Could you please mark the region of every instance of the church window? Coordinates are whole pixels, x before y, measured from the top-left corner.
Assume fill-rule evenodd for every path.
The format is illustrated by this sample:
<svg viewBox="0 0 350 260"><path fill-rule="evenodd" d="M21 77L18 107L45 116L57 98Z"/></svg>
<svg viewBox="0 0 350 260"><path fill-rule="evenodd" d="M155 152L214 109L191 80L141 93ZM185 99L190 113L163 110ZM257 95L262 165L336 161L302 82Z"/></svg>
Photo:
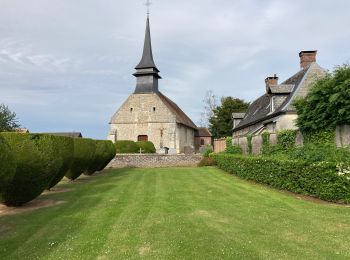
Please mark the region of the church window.
<svg viewBox="0 0 350 260"><path fill-rule="evenodd" d="M130 112L133 112L133 108L130 108Z"/></svg>
<svg viewBox="0 0 350 260"><path fill-rule="evenodd" d="M156 107L153 107L153 112L157 111L156 110Z"/></svg>
<svg viewBox="0 0 350 260"><path fill-rule="evenodd" d="M138 137L138 141L148 141L148 136L146 135L139 135Z"/></svg>

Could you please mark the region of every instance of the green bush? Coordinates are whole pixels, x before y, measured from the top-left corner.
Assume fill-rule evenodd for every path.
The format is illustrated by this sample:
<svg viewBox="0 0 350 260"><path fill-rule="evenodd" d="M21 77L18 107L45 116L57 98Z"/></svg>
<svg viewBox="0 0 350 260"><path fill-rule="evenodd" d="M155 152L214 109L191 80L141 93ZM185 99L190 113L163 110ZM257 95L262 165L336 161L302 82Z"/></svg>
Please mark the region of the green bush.
<svg viewBox="0 0 350 260"><path fill-rule="evenodd" d="M275 188L286 190L301 194L313 196L328 201L337 202L350 203L350 173L349 169L339 169L335 163L322 162L310 164L304 161L288 160L262 157L252 157L239 155L221 154L211 154L212 157L220 168L228 172L233 173L242 178L269 185Z"/></svg>
<svg viewBox="0 0 350 260"><path fill-rule="evenodd" d="M17 165L16 172L12 181L4 190L2 197L4 203L9 206L19 206L32 200L41 194L47 187L49 182L56 174L62 165L62 159L56 156L54 148L54 142L52 136L46 135L18 134L20 133L2 133L1 135L5 138L13 151L15 159Z"/></svg>
<svg viewBox="0 0 350 260"><path fill-rule="evenodd" d="M114 158L115 154L115 148L114 144L110 141L101 140L97 140L96 143L96 149L94 154L94 158L93 160L87 169L84 174L87 175L91 175L95 172L103 170L112 159Z"/></svg>
<svg viewBox="0 0 350 260"><path fill-rule="evenodd" d="M15 175L16 169L16 164L14 155L11 148L8 143L3 136L0 135L0 203L2 200L2 195L4 191L12 181Z"/></svg>
<svg viewBox="0 0 350 260"><path fill-rule="evenodd" d="M149 141L138 141L136 144L138 148L138 152L141 148L142 153L156 153L156 149L153 143Z"/></svg>
<svg viewBox="0 0 350 260"><path fill-rule="evenodd" d="M348 124L350 121L350 66L347 65L337 67L334 72L319 80L315 83L305 98L297 100L294 104L296 108L298 116L297 120L297 124L303 133L310 133L327 130L334 131L337 125Z"/></svg>
<svg viewBox="0 0 350 260"><path fill-rule="evenodd" d="M281 147L281 148L285 150L289 150L295 148L295 144L296 140L297 132L296 130L284 130L277 133L277 145Z"/></svg>
<svg viewBox="0 0 350 260"><path fill-rule="evenodd" d="M226 146L225 153L234 154L242 154L242 150L240 146L238 145L233 145L232 138L233 137L227 137L226 140Z"/></svg>
<svg viewBox="0 0 350 260"><path fill-rule="evenodd" d="M203 147L199 147L201 148L199 150L201 154L205 157L209 157L209 153L210 155L213 151L213 147L211 145L207 144Z"/></svg>
<svg viewBox="0 0 350 260"><path fill-rule="evenodd" d="M117 154L132 153L139 153L139 148L136 143L137 142L126 140L115 141L116 152Z"/></svg>
<svg viewBox="0 0 350 260"><path fill-rule="evenodd" d="M198 167L213 166L217 165L216 164L215 160L213 158L209 157L205 157L199 162Z"/></svg>
<svg viewBox="0 0 350 260"><path fill-rule="evenodd" d="M55 175L50 181L47 188L49 190L60 182L70 168L73 162L74 156L74 142L73 138L61 136L52 136L54 144L53 143L53 148L55 153L57 157L62 159L62 164L60 168Z"/></svg>
<svg viewBox="0 0 350 260"><path fill-rule="evenodd" d="M72 164L65 176L71 180L75 180L76 179L88 169L93 162L96 148L96 144L95 140L83 138L74 138L74 156Z"/></svg>

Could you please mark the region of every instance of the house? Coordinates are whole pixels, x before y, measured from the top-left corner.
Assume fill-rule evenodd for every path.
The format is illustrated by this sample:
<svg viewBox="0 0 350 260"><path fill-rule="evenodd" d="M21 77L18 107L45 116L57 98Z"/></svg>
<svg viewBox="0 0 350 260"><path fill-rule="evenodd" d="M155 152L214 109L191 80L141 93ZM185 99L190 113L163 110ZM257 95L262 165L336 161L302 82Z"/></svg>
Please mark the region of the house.
<svg viewBox="0 0 350 260"><path fill-rule="evenodd" d="M161 78L153 58L150 29L149 17L147 17L145 38L142 58L140 62L136 67L136 73L132 74L136 77L136 86L135 90L122 105L113 116L110 122L110 130L108 135L108 139L114 142L118 140L147 141L153 142L158 152L168 147L170 153L184 153L186 148L194 148L194 140L197 127L193 122L180 108L177 104L160 92L158 82Z"/></svg>
<svg viewBox="0 0 350 260"><path fill-rule="evenodd" d="M316 59L317 51L303 51L299 53L300 61L300 70L296 73L281 83L278 82L279 78L275 75L265 79L265 93L260 97L251 103L246 113L236 113L232 114L233 122L233 137L252 135L257 135L265 131L273 133L283 130L292 129L297 129L296 125L297 113L293 103L297 98L305 97L314 83L319 79L326 76L326 71L317 64Z"/></svg>
<svg viewBox="0 0 350 260"><path fill-rule="evenodd" d="M203 127L199 127L195 134L195 146L196 150L200 150L198 149L204 146L209 145L213 146L213 136L209 130L208 128Z"/></svg>

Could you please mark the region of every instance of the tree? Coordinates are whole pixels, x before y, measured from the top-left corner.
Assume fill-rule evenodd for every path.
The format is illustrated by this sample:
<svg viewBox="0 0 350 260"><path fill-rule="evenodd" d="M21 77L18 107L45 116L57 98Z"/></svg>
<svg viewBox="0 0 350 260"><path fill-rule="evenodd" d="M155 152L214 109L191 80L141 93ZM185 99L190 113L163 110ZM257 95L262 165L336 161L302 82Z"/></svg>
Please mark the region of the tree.
<svg viewBox="0 0 350 260"><path fill-rule="evenodd" d="M328 130L333 131L337 125L346 124L350 123L350 65L344 65L336 68L334 72L319 80L315 83L306 97L298 100L294 102L298 115L297 124L303 133L309 133L316 132L320 130Z"/></svg>
<svg viewBox="0 0 350 260"><path fill-rule="evenodd" d="M229 97L221 97L221 105L213 110L213 114L209 120L210 126L210 130L214 137L217 138L231 136L232 134L233 122L232 117L232 113L236 113L245 112L250 104L242 100L237 98Z"/></svg>
<svg viewBox="0 0 350 260"><path fill-rule="evenodd" d="M203 112L201 113L201 117L199 122L199 126L202 127L209 127L209 119L213 116L213 112L216 107L218 106L218 102L217 98L214 94L212 90L207 90L204 99L202 100L203 106Z"/></svg>
<svg viewBox="0 0 350 260"><path fill-rule="evenodd" d="M16 113L12 112L8 107L3 104L0 104L0 132L10 132L21 126L18 123L17 116L16 118Z"/></svg>

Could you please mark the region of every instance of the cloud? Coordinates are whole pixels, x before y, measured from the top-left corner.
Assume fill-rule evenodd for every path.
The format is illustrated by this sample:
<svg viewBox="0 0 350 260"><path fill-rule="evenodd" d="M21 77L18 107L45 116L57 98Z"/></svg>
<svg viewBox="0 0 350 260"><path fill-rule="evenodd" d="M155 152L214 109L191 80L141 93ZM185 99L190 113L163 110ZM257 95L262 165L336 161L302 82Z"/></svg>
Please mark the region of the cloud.
<svg viewBox="0 0 350 260"><path fill-rule="evenodd" d="M22 123L32 131L58 131L69 130L82 131L85 136L105 139L110 118L135 87L134 68L141 57L145 23L145 9L141 0L126 1L42 0L25 1L19 0L3 0L0 12L0 86L1 100L16 111ZM324 0L296 1L280 0L245 0L238 1L224 0L160 1L154 0L151 10L151 26L155 60L163 78L159 88L180 105L195 121L199 120L202 97L211 88L218 97L230 95L251 101L264 92L263 80L268 75L276 73L283 79L298 71L298 51L305 49L319 49L318 61L320 65L328 69L350 60L350 51L347 45L350 40L350 31L343 28L350 23L350 3L346 0L336 0L332 2Z"/></svg>

